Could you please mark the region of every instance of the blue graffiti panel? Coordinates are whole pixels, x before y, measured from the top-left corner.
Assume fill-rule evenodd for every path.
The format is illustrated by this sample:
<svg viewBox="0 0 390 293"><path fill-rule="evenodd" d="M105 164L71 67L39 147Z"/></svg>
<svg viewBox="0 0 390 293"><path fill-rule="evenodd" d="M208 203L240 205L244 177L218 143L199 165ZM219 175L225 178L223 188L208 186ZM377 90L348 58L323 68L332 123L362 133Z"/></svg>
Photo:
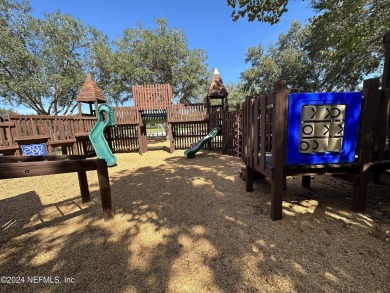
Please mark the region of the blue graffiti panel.
<svg viewBox="0 0 390 293"><path fill-rule="evenodd" d="M355 157L361 109L362 96L361 92L348 92L346 93L298 93L289 95L286 160L288 165L305 165L324 164L347 163L353 162Z"/></svg>
<svg viewBox="0 0 390 293"><path fill-rule="evenodd" d="M25 145L21 145L22 151L24 156L45 156L46 154L46 150L44 142L39 144L33 144Z"/></svg>

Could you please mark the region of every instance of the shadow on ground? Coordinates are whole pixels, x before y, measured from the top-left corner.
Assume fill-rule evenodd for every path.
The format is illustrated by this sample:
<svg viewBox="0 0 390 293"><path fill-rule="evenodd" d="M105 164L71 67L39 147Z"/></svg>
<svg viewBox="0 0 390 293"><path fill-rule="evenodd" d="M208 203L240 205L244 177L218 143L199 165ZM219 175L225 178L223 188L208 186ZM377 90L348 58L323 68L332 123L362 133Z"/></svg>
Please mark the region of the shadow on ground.
<svg viewBox="0 0 390 293"><path fill-rule="evenodd" d="M115 219L109 222L102 221L98 193L93 193L96 203L67 218L60 216L37 230L25 232L21 227L44 208L34 191L0 202L0 211L9 214L15 211L5 209L9 200L16 200L20 211L21 225L13 227L23 233L7 234L1 243L0 274L11 276L58 276L62 284L34 284L2 285L7 292L106 292L293 292L386 292L390 273L390 256L386 233L389 226L390 205L388 196L390 187L389 176L384 176L384 185L370 185L367 214L358 214L350 211L352 187L349 183L327 176L316 177L312 182L312 187L309 191L300 186L300 178L289 178L284 203L284 220L275 222L270 221L270 183L266 180L257 181L253 193L244 193L244 182L238 177L239 163L234 158L202 152L192 161L179 154L169 155L144 167L131 168L131 160L147 159L148 154L141 157L135 154L125 156L118 155L118 166L110 170ZM74 277L74 284L65 284L64 277Z"/></svg>

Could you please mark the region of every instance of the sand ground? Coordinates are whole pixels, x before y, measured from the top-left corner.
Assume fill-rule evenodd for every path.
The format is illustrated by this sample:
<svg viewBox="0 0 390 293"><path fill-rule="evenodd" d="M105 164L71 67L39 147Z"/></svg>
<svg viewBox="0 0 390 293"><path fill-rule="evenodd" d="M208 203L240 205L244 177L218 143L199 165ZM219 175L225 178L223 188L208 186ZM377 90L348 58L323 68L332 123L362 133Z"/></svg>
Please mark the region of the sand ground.
<svg viewBox="0 0 390 293"><path fill-rule="evenodd" d="M288 178L283 207L283 220L273 222L270 218L270 181L264 180L256 181L254 193L245 193L243 182L238 175L241 164L237 159L214 152L200 152L193 161L185 158L182 150L170 154L164 149L151 151L141 156L136 153L117 154L118 165L109 169L115 218L107 222L103 221L96 172L87 172L93 202L82 204L76 174L65 174L1 180L0 209L0 276L24 277L24 284L0 284L0 292L251 292L390 292L390 175L383 175L383 185L369 185L368 206L365 215L350 211L352 184L330 176L318 176L313 179L311 189L302 188L300 178Z"/></svg>

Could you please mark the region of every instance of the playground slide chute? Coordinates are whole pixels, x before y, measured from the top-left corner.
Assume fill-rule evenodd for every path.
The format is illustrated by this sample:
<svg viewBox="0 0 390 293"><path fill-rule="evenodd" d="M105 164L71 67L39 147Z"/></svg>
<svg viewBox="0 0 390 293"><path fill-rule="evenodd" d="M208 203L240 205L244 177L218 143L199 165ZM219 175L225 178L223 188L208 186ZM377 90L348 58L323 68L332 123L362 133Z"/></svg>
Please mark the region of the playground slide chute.
<svg viewBox="0 0 390 293"><path fill-rule="evenodd" d="M112 107L106 104L101 104L98 108L98 120L97 122L89 134L89 138L95 151L97 156L102 159L105 159L107 163L107 166L112 166L116 165L116 158L111 151L107 142L104 136L104 130L106 126L111 126L115 125L114 115L114 111ZM104 112L106 112L108 117L106 121L104 119Z"/></svg>
<svg viewBox="0 0 390 293"><path fill-rule="evenodd" d="M209 134L197 142L192 148L185 151L184 154L190 159L194 158L196 153L201 149L203 145L214 138L219 134L222 129L220 126L215 128L214 128Z"/></svg>

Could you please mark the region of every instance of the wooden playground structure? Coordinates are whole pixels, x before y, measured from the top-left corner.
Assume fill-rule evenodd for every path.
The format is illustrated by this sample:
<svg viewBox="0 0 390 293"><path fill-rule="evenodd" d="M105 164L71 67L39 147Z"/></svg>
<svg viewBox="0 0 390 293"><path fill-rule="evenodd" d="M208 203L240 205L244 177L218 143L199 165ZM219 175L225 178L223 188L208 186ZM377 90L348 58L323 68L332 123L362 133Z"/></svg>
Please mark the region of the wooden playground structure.
<svg viewBox="0 0 390 293"><path fill-rule="evenodd" d="M203 104L173 104L172 87L167 84L133 86L134 107L114 107L115 125L106 129L105 137L114 153L137 151L142 154L148 151L146 123L166 123L170 145L170 153L177 149L186 149L203 137L212 129L219 125L226 126L224 133L206 146L209 149L222 149L225 154L234 154L234 146L232 142L234 135L234 129L230 127L232 115L227 112L227 92L218 73L214 75L210 88L207 94L207 102ZM77 116L62 116L20 115L10 114L0 121L0 154L9 155L22 155L21 145L43 143L47 154L54 154L55 149L61 149L61 154L93 154L93 150L87 136L97 121L96 112L98 105L106 101L100 89L90 74L88 74L77 99L79 112ZM89 113L82 113L81 103L89 104ZM226 130L230 130L229 134Z"/></svg>
<svg viewBox="0 0 390 293"><path fill-rule="evenodd" d="M282 199L283 191L286 187L286 177L301 175L303 187L310 187L311 175L331 174L350 181L353 185L352 206L353 211L361 212L365 210L367 188L372 176L374 182L379 182L381 173L390 168L389 142L390 138L390 33L384 37L386 52L381 88L378 78L366 80L363 85L360 116L357 124L356 146L352 161L344 162L293 164L288 163L286 154L288 149L289 133L289 92L286 81L275 82L274 92L260 98L247 97L236 112L227 112L227 92L217 71L215 72L204 104L172 104L172 88L168 84L133 86L134 107L114 107L115 125L106 128L105 137L113 153L137 151L142 154L148 151L148 145L146 127L147 123L166 123L171 153L176 149L188 149L217 126L222 126L222 134L204 146L207 149L221 149L223 154L234 155L241 158L245 165L246 191L253 191L254 172L261 177L268 177L271 181L271 219L277 220L282 218ZM9 115L0 119L0 156L1 170L0 179L7 178L5 164L13 164L22 170L30 160L19 162L8 159L8 155L22 155L22 145L42 144L46 154L53 155L56 149L61 149L62 155L93 155L94 151L87 135L97 121L96 115L98 104L107 102L92 76L88 75L77 99L79 112L77 116ZM75 158L73 164L66 161L55 161L54 157L49 157L43 162L35 162L32 173L18 173L14 176L27 176L60 173L61 166L66 166L65 172L78 172L82 198L88 198L86 178L76 170L95 170L102 172L101 162ZM82 113L81 103L89 104L89 113ZM108 209L108 201L104 201L103 210ZM37 172L41 167L48 168L42 173ZM109 185L106 180L101 179L103 186Z"/></svg>
<svg viewBox="0 0 390 293"><path fill-rule="evenodd" d="M289 115L289 92L286 87L286 81L275 82L273 93L263 97L253 99L249 97L242 103L242 152L241 157L246 166L244 176L246 180L246 191L253 191L253 183L254 173L261 178L268 177L271 181L271 219L277 220L282 218L282 198L283 192L286 188L286 177L302 175L302 187L310 188L311 175L332 174L353 183L352 202L352 210L359 212L365 212L367 188L372 175L375 182L379 182L381 172L390 168L390 154L389 150L390 132L390 121L389 117L390 105L390 33L384 37L384 43L386 48L385 63L381 88L379 78L364 80L361 109L357 139L356 153L352 162L342 163L320 164L316 163L308 164L289 164L286 157L289 147L287 143L289 139L288 134L291 123Z"/></svg>

